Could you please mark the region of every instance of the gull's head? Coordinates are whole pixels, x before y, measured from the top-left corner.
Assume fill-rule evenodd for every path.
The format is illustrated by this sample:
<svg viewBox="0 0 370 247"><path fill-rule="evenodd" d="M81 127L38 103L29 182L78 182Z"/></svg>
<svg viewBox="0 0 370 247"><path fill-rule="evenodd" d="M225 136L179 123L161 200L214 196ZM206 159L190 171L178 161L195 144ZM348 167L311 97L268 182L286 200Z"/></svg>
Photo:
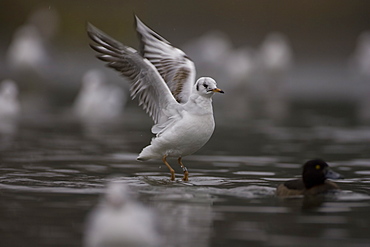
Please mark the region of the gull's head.
<svg viewBox="0 0 370 247"><path fill-rule="evenodd" d="M206 97L210 97L215 93L224 93L222 90L217 87L217 84L215 80L209 77L200 77L195 84L195 88L198 93L199 94Z"/></svg>

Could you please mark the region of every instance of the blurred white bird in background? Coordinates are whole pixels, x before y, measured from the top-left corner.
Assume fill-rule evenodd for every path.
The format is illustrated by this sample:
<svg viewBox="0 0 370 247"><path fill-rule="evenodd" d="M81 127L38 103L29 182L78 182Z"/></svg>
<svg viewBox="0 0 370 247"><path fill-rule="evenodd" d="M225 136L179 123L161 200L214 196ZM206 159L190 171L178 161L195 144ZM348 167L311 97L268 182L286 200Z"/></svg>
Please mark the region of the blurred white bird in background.
<svg viewBox="0 0 370 247"><path fill-rule="evenodd" d="M56 63L56 57L53 51L52 40L57 32L59 25L59 17L55 9L48 7L37 8L26 17L24 23L15 30L11 39L5 55L5 66L4 74L16 80L20 91L22 94L22 103L24 114L45 112L52 109L52 101L56 101L59 96L51 93L52 90L60 92L61 90L56 89L57 78L56 74L62 74L65 79L65 66L61 66Z"/></svg>
<svg viewBox="0 0 370 247"><path fill-rule="evenodd" d="M0 87L0 121L2 121L10 119L14 119L18 117L20 113L20 104L18 98L18 88L16 84L13 80L7 79L6 79L1 82Z"/></svg>
<svg viewBox="0 0 370 247"><path fill-rule="evenodd" d="M359 35L357 39L357 43L353 53L350 58L349 61L350 70L354 73L354 79L364 84L360 84L363 87L361 95L357 99L357 103L358 107L357 111L357 115L360 121L366 124L370 124L370 83L369 85L370 79L370 31L364 31Z"/></svg>
<svg viewBox="0 0 370 247"><path fill-rule="evenodd" d="M88 216L86 223L84 242L84 247L111 247L115 246L136 247L148 247L161 246L161 237L158 232L157 224L153 212L139 203L130 196L127 185L119 181L113 181L108 184L104 196L99 204Z"/></svg>
<svg viewBox="0 0 370 247"><path fill-rule="evenodd" d="M239 84L244 81L250 81L254 77L256 69L256 61L255 63L256 55L256 51L251 48L247 46L244 46L233 50L226 56L225 67L227 75L230 80Z"/></svg>
<svg viewBox="0 0 370 247"><path fill-rule="evenodd" d="M293 63L293 53L287 37L283 34L278 32L272 32L267 35L265 39L262 43L260 47L258 59L259 66L262 73L266 73L273 76L279 76L283 74L288 72L292 67Z"/></svg>
<svg viewBox="0 0 370 247"><path fill-rule="evenodd" d="M17 129L17 124L20 114L21 109L20 104L18 98L18 88L15 82L9 79L4 79L0 84L0 134L14 134Z"/></svg>
<svg viewBox="0 0 370 247"><path fill-rule="evenodd" d="M351 68L358 76L367 78L368 81L370 78L370 31L365 31L359 35L355 49L350 59L350 64Z"/></svg>
<svg viewBox="0 0 370 247"><path fill-rule="evenodd" d="M103 73L99 70L95 69L91 69L85 73L82 79L82 85L75 101L73 110L76 116L81 120L87 122L108 122L121 116L126 101L126 97L122 88L117 85L108 83Z"/></svg>
<svg viewBox="0 0 370 247"><path fill-rule="evenodd" d="M59 26L59 16L55 10L47 8L40 8L32 12L24 24L19 27L14 33L13 37L7 51L7 63L10 69L16 73L23 72L28 72L36 73L40 76L45 76L45 74L49 73L51 66L52 59L49 51L51 39L55 36Z"/></svg>
<svg viewBox="0 0 370 247"><path fill-rule="evenodd" d="M218 72L222 71L221 80L226 82L225 85L225 91L230 92L230 94L226 95L225 99L215 99L215 105L222 110L224 115L226 115L228 119L242 120L250 117L252 112L252 104L250 100L253 96L253 89L256 77L256 51L246 45L238 48L230 50L221 60L223 63L222 70L219 67Z"/></svg>
<svg viewBox="0 0 370 247"><path fill-rule="evenodd" d="M289 116L290 108L289 98L287 92L287 83L289 79L289 74L292 70L294 62L293 59L293 50L287 37L283 33L277 32L270 32L264 39L260 46L256 60L258 73L258 78L254 86L253 101L258 106L255 112L259 116L271 120L275 122L279 122L285 119Z"/></svg>
<svg viewBox="0 0 370 247"><path fill-rule="evenodd" d="M48 54L46 50L44 42L38 30L35 26L30 24L26 24L18 28L14 34L13 39L8 49L7 54L7 61L8 65L12 71L18 72L29 71L39 73L37 74L42 74L47 67L49 63L49 59Z"/></svg>
<svg viewBox="0 0 370 247"><path fill-rule="evenodd" d="M228 35L220 31L214 30L215 31L210 31L193 40L189 42L184 46L184 50L193 58L196 64L197 68L201 74L206 74L215 72L215 70L224 68L224 59L229 53L232 49L232 43Z"/></svg>

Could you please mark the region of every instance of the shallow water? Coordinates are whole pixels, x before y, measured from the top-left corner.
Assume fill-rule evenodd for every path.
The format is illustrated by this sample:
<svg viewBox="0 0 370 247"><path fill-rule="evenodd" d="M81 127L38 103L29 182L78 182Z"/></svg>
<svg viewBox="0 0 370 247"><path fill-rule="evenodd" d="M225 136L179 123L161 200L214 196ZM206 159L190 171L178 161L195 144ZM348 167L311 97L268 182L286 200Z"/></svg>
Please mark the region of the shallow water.
<svg viewBox="0 0 370 247"><path fill-rule="evenodd" d="M139 200L159 214L163 238L168 246L368 246L370 242L369 230L370 220L368 209L370 205L370 127L341 124L334 125L276 124L266 121L251 121L246 125L218 125L213 137L208 144L194 155L184 158L184 163L190 170L190 181L185 183L181 181L181 169L175 165L177 160L170 160L177 172L175 182L170 182L168 169L158 161L138 162L135 157L150 140L150 120L143 114L136 114L139 109L126 110L122 121L114 125L86 126L62 115L44 115L22 118L13 132L2 134L0 142L0 232L1 246L82 246L85 217L97 203L108 180L124 180ZM304 161L318 156L326 159L334 170L344 175L345 179L337 181L343 191L313 199L298 198L284 199L274 197L275 187L282 181L298 176Z"/></svg>

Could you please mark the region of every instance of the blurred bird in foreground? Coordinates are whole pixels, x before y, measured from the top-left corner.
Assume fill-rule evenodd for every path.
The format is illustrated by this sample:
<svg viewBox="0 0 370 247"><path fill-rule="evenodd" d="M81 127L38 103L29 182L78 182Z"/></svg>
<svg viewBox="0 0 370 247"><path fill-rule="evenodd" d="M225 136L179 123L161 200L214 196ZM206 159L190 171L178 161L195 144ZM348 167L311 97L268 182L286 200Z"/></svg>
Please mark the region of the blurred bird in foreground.
<svg viewBox="0 0 370 247"><path fill-rule="evenodd" d="M84 242L84 247L116 247L120 246L131 247L153 247L160 246L161 240L155 220L154 214L147 208L140 204L130 196L127 186L123 182L113 181L108 184L106 191L100 203L88 216L85 229Z"/></svg>

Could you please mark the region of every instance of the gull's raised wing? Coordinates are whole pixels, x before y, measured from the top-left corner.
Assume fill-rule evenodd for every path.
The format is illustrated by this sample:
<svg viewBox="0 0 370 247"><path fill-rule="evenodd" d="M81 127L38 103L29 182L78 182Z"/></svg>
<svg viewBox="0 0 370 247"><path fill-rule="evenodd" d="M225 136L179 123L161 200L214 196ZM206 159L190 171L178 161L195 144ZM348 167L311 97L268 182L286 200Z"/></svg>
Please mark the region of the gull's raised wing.
<svg viewBox="0 0 370 247"><path fill-rule="evenodd" d="M195 82L195 68L194 64L184 52L173 46L166 40L158 34L149 28L135 15L136 25L136 29L140 38L141 46L140 51L142 56L148 59L156 68L169 87L176 100L180 103L184 103L188 101L192 88Z"/></svg>
<svg viewBox="0 0 370 247"><path fill-rule="evenodd" d="M130 92L133 99L137 97L140 104L152 118L155 124L161 124L167 121L170 116L171 109L177 110L175 105L179 105L171 93L168 87L154 66L146 59L140 56L140 54L133 48L126 46L112 38L88 22L87 31L89 36L95 43L89 45L98 53L97 57L101 60L107 63L107 66L119 71L122 75L130 79Z"/></svg>

